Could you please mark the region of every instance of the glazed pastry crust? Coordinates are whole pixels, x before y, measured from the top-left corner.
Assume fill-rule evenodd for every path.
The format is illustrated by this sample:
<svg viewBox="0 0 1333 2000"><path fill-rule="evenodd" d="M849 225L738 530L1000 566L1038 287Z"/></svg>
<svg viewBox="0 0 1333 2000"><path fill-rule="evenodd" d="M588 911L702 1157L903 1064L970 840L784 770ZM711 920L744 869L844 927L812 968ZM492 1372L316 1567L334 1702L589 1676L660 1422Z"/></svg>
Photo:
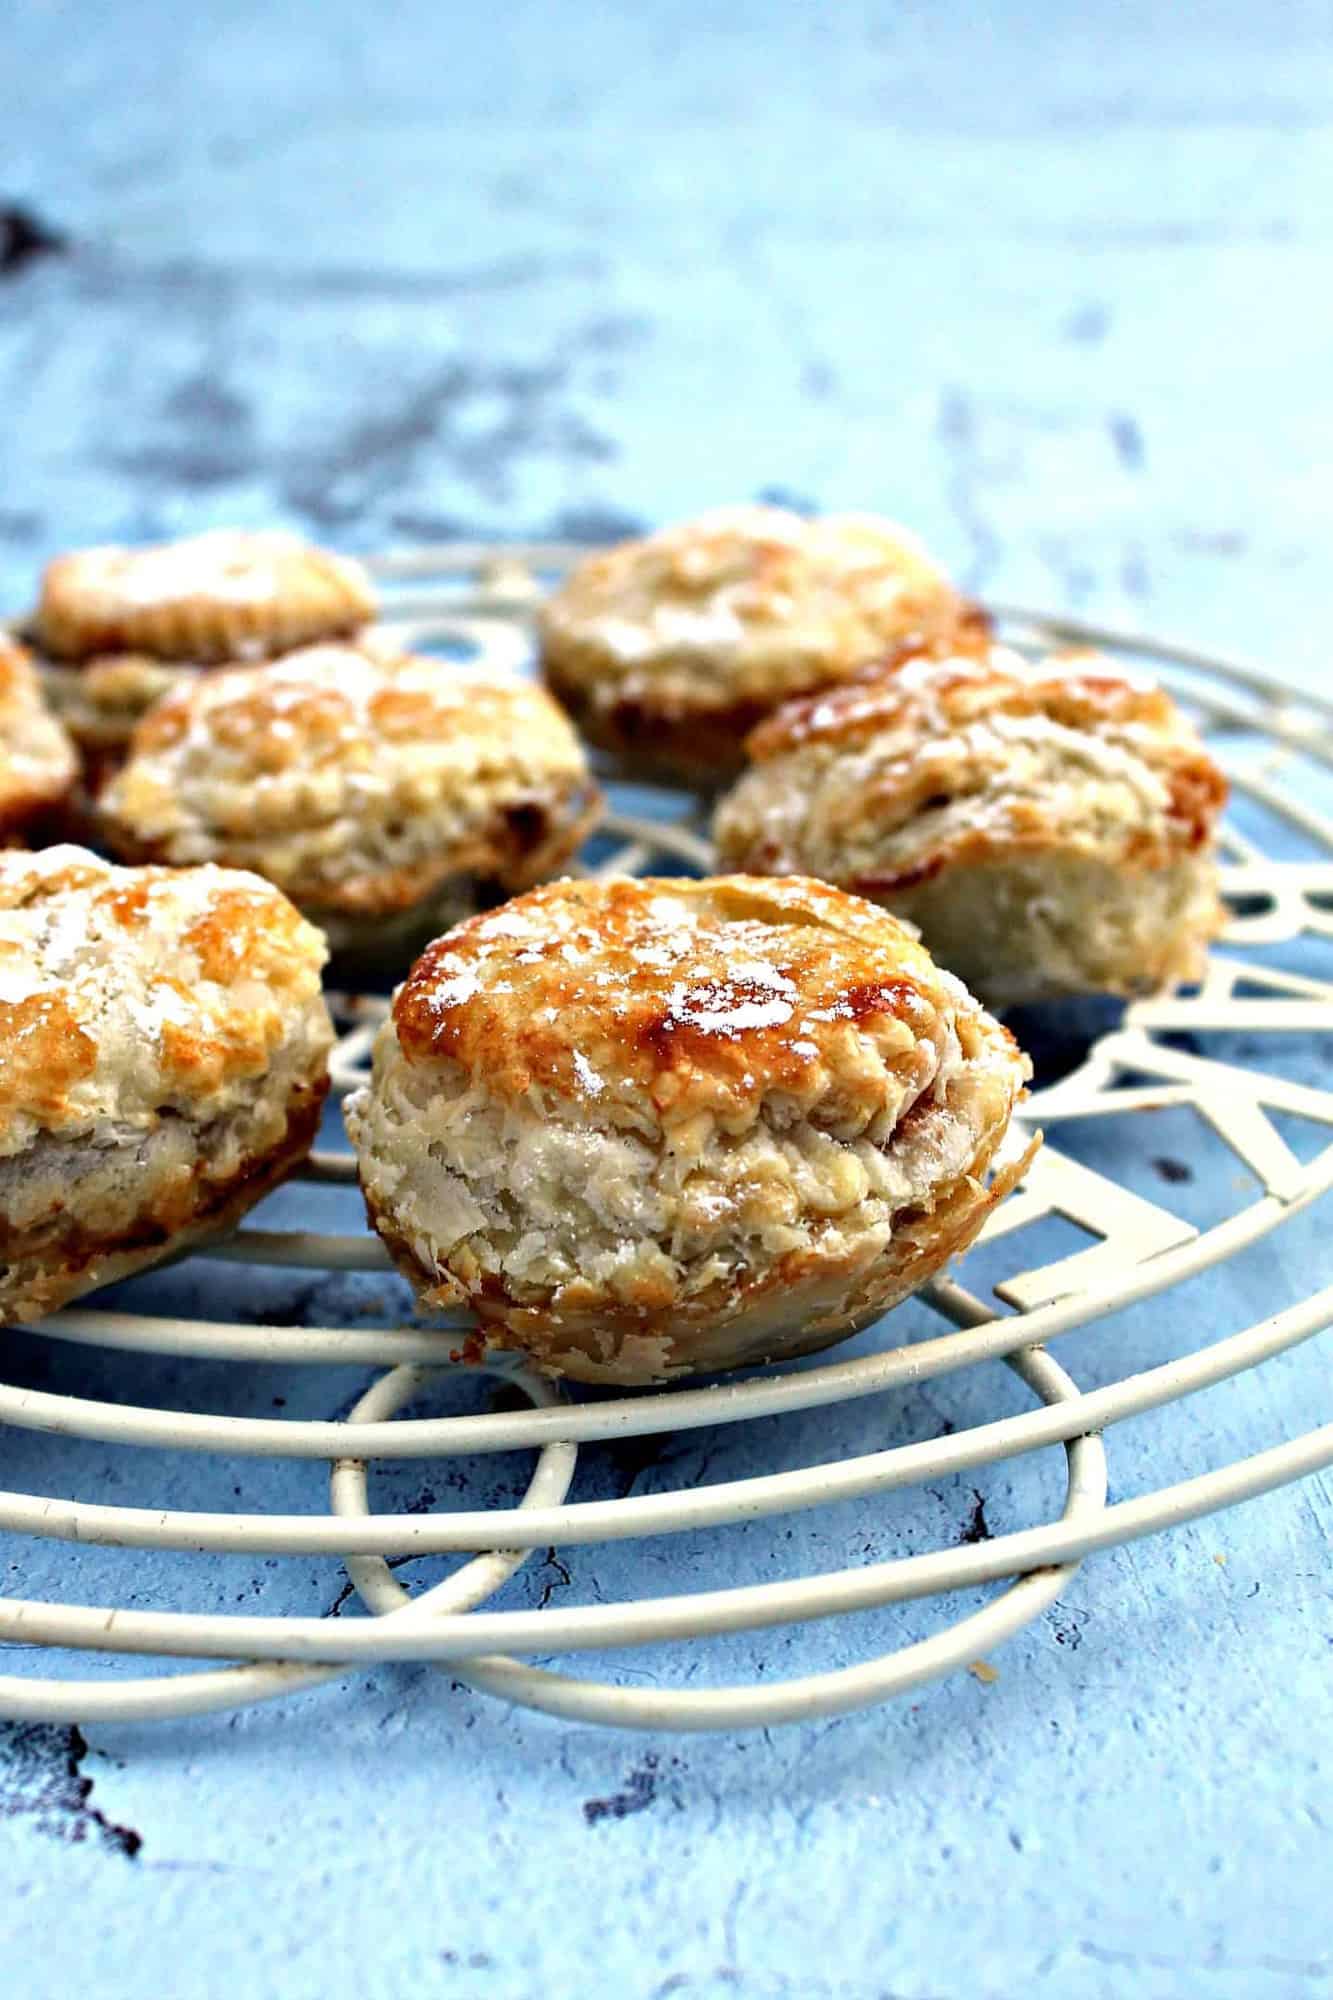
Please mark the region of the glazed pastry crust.
<svg viewBox="0 0 1333 2000"><path fill-rule="evenodd" d="M753 767L718 808L714 828L720 855L728 865L781 875L798 867L876 900L920 926L933 953L988 999L1008 1001L1078 991L1136 992L1197 973L1204 949L1223 921L1213 844L1227 785L1191 727L1162 688L1112 675L1093 655L1064 656L1033 666L997 647L987 659L921 660L784 708L749 738Z"/></svg>
<svg viewBox="0 0 1333 2000"><path fill-rule="evenodd" d="M542 666L547 682L590 740L641 767L705 781L740 767L744 736L779 703L794 695L843 680L874 660L941 645L981 643L988 625L985 614L965 602L909 532L873 516L848 514L808 520L777 507L727 508L583 560L539 612Z"/></svg>
<svg viewBox="0 0 1333 2000"><path fill-rule="evenodd" d="M93 1287L226 1226L308 1150L328 1085L327 1058L333 1035L320 987L324 941L271 886L251 876L210 868L187 871L119 869L76 847L56 847L37 855L0 854L0 1324L46 1312Z"/></svg>
<svg viewBox="0 0 1333 2000"><path fill-rule="evenodd" d="M202 664L278 653L314 639L353 631L375 616L376 605L368 577L360 564L311 546L287 533L222 530L142 549L106 545L57 557L45 570L33 623L33 635L44 653L59 659L84 661L108 654Z"/></svg>
<svg viewBox="0 0 1333 2000"><path fill-rule="evenodd" d="M524 1347L543 1369L589 1381L639 1383L807 1351L832 1342L903 1296L970 1240L1023 1165L1014 1158L985 1183L1029 1068L1011 1038L884 912L819 883L731 878L700 882L660 879L557 883L456 928L417 961L376 1041L372 1082L346 1105L371 1221L427 1305L467 1304L496 1344Z"/></svg>
<svg viewBox="0 0 1333 2000"><path fill-rule="evenodd" d="M545 691L526 682L479 679L435 658L396 655L365 643L307 648L261 666L217 671L166 698L138 725L127 762L101 795L102 820L110 845L125 858L182 864L208 860L255 869L277 884L339 944L425 910L470 908L474 884L509 893L558 872L579 845L601 810L581 746L565 716Z"/></svg>
<svg viewBox="0 0 1333 2000"><path fill-rule="evenodd" d="M16 843L34 828L34 824L63 804L70 795L78 774L78 758L66 731L46 707L37 675L26 652L0 635L0 846Z"/></svg>

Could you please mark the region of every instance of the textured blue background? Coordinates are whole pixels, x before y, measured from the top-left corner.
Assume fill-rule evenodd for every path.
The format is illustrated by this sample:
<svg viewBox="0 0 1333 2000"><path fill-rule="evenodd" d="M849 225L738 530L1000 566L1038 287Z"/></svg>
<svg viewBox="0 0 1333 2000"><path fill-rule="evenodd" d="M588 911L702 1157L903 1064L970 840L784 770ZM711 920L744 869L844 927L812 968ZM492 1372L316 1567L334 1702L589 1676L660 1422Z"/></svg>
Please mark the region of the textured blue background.
<svg viewBox="0 0 1333 2000"><path fill-rule="evenodd" d="M9 4L0 30L0 200L21 201L67 244L0 271L0 591L17 605L47 553L83 539L282 519L352 547L469 532L603 534L760 492L901 512L982 592L1093 611L1318 675L1327 641L1331 24L1326 6L901 6L557 7ZM1197 1528L1097 1559L1054 1613L1000 1654L993 1686L965 1676L890 1709L803 1731L687 1742L608 1737L510 1713L427 1672L384 1671L289 1706L161 1730L0 1731L0 1877L8 1977L25 1994L542 1994L1040 1997L1313 1996L1331 1990L1329 1482L1318 1480ZM976 1519L967 1481L779 1525L530 1565L502 1602L536 1603L798 1572L957 1537ZM579 1494L660 1488L919 1437L1023 1404L998 1369L883 1406L588 1459ZM1310 1215L1229 1272L1061 1344L1061 1358L1091 1384L1236 1328L1328 1277L1327 1216ZM309 1611L338 1596L334 1566L145 1558L6 1544L8 1587L25 1594ZM1326 1344L1110 1440L1118 1496L1270 1443L1328 1411ZM12 1380L322 1416L356 1380L259 1376L238 1401L232 1371L100 1362L16 1337L6 1352ZM5 1485L176 1505L236 1505L220 1468L4 1439ZM839 1663L926 1627L922 1610L626 1663L647 1677L783 1675ZM1200 1219L1235 1202L1234 1167L1165 1113L1156 1157L1193 1161L1195 1181L1165 1190L1140 1148L1118 1166ZM246 1300L253 1316L399 1311L388 1284L300 1286L269 1273ZM1060 1466L1047 1455L984 1482L991 1528L1019 1525L1057 1496ZM253 1466L245 1502L319 1506L319 1473ZM377 1493L451 1505L429 1467L402 1467ZM200 1279L186 1270L148 1281L137 1298L189 1305ZM515 1465L478 1466L469 1492L500 1494Z"/></svg>

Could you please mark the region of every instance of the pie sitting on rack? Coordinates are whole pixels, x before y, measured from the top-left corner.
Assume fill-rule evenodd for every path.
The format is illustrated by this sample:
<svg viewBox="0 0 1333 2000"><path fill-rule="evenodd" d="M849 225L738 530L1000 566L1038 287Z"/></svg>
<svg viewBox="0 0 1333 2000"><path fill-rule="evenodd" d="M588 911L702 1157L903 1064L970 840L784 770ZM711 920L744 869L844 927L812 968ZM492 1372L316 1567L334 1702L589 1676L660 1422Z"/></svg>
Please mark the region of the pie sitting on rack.
<svg viewBox="0 0 1333 2000"><path fill-rule="evenodd" d="M371 1221L427 1306L467 1305L494 1344L524 1348L546 1372L626 1386L785 1357L826 1347L921 1285L947 1258L966 1247L1027 1162L1022 1146L996 1160L1030 1067L1012 1039L895 919L865 902L813 881L736 878L558 882L463 924L430 946L399 990L375 1044L371 1082L345 1105Z"/></svg>
<svg viewBox="0 0 1333 2000"><path fill-rule="evenodd" d="M38 854L0 853L0 1324L41 1317L78 1295L224 1231L309 1152L327 1089L332 1028L320 986L325 942L278 891L254 876L208 867L189 870L119 868L79 848L61 845Z"/></svg>

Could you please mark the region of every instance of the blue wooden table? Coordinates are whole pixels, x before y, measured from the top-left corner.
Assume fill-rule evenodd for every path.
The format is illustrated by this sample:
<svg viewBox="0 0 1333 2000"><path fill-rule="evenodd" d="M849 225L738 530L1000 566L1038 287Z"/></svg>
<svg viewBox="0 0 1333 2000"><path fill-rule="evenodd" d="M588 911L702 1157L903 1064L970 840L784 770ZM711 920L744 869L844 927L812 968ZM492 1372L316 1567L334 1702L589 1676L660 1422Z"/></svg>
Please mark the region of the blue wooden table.
<svg viewBox="0 0 1333 2000"><path fill-rule="evenodd" d="M21 605L45 556L70 543L231 523L289 523L351 548L474 533L608 536L739 496L882 508L910 520L982 594L1091 612L1316 678L1326 669L1329 464L1330 19L1324 6L1015 5L984 16L960 6L425 7L15 3L3 34L0 219L0 589ZM12 1989L37 1997L608 1993L978 2000L1313 1996L1332 1991L1329 1484L1319 1478L1239 1512L1096 1559L1057 1609L998 1656L994 1681L963 1676L888 1709L801 1731L689 1741L605 1736L510 1712L427 1671L384 1670L298 1702L160 1729L0 1729L0 1898ZM1312 1212L1226 1274L1076 1337L1061 1359L1101 1381L1298 1298L1331 1275L1327 1213ZM1141 1426L1120 1441L1115 1480L1129 1493L1274 1442L1329 1413L1326 1342ZM205 1589L184 1557L151 1561L8 1543L5 1587L29 1595L322 1609L338 1592L332 1569L219 1560ZM608 1493L762 1470L764 1446L731 1437L595 1468ZM858 1657L889 1625L737 1640L707 1672L789 1674ZM793 1574L845 1549L912 1546L911 1510L879 1507L860 1521L801 1517L780 1559ZM528 1567L515 1602L658 1587L654 1545L633 1544L604 1573L585 1558ZM931 1431L911 1401L798 1436L807 1461ZM125 1362L57 1359L16 1341L14 1370L123 1395ZM937 1427L1016 1406L1003 1378L980 1371L938 1392ZM774 1547L735 1535L698 1547L700 1580L754 1580ZM233 1311L299 1317L311 1296L274 1272ZM964 1480L935 1494L934 1540L976 1528L976 1496ZM3 1482L42 1491L42 1440L7 1436ZM131 1497L125 1465L87 1454L82 1498ZM163 1505L226 1505L176 1464L159 1469ZM992 1527L1026 1518L1005 1471L984 1496ZM150 1281L188 1305L189 1270ZM293 1474L285 1505L319 1504Z"/></svg>

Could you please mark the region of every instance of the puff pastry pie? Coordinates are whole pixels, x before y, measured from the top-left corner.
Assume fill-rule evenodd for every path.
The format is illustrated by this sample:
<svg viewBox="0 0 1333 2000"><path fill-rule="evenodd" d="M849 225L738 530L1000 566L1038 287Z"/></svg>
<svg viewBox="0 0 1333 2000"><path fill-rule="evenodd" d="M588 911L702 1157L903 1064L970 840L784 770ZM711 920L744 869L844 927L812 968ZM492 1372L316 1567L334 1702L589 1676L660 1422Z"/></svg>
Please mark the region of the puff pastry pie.
<svg viewBox="0 0 1333 2000"><path fill-rule="evenodd" d="M252 876L211 868L183 871L117 868L79 848L63 845L38 854L0 853L0 1324L38 1317L87 1291L225 1229L309 1150L327 1088L331 1026L321 992L322 938L274 888Z"/></svg>
<svg viewBox="0 0 1333 2000"><path fill-rule="evenodd" d="M821 883L734 878L562 882L539 889L436 940L411 970L375 1043L372 1081L345 1106L371 1222L427 1306L467 1305L479 1318L482 1341L525 1349L543 1370L586 1381L634 1385L823 1348L903 1297L970 1241L1023 1164L1013 1158L986 1179L1030 1069L1011 1037L884 911Z"/></svg>
<svg viewBox="0 0 1333 2000"><path fill-rule="evenodd" d="M0 635L0 847L22 843L47 816L58 810L69 798L78 777L78 758L67 732L46 706L37 675L26 652Z"/></svg>
<svg viewBox="0 0 1333 2000"><path fill-rule="evenodd" d="M601 809L582 747L564 714L544 690L524 681L479 678L437 658L398 655L364 643L310 647L259 666L213 672L175 690L139 724L125 764L101 793L101 820L108 843L125 859L191 863L207 860L253 869L273 880L326 934L337 951L361 951L423 941L480 905L558 873L586 835Z"/></svg>
<svg viewBox="0 0 1333 2000"><path fill-rule="evenodd" d="M727 865L781 876L798 868L875 900L918 926L932 954L993 1005L1094 992L1129 995L1199 975L1208 943L1223 923L1213 836L1227 786L1192 727L1162 688L1116 675L1095 655L1056 656L1034 666L998 647L986 659L922 660L785 708L750 738L753 766L721 804L714 819L718 851Z"/></svg>
<svg viewBox="0 0 1333 2000"><path fill-rule="evenodd" d="M912 534L872 515L846 513L812 520L773 506L721 509L581 561L539 612L541 658L546 681L590 741L617 754L630 769L708 786L742 767L745 734L785 699L845 679L875 660L944 644L980 643L988 626L984 612L965 602Z"/></svg>
<svg viewBox="0 0 1333 2000"><path fill-rule="evenodd" d="M47 565L29 634L40 653L47 693L97 773L116 762L136 721L164 692L212 664L273 656L308 642L354 633L376 614L370 580L359 563L306 544L288 533L218 530L166 544L138 548L107 546L71 552Z"/></svg>

